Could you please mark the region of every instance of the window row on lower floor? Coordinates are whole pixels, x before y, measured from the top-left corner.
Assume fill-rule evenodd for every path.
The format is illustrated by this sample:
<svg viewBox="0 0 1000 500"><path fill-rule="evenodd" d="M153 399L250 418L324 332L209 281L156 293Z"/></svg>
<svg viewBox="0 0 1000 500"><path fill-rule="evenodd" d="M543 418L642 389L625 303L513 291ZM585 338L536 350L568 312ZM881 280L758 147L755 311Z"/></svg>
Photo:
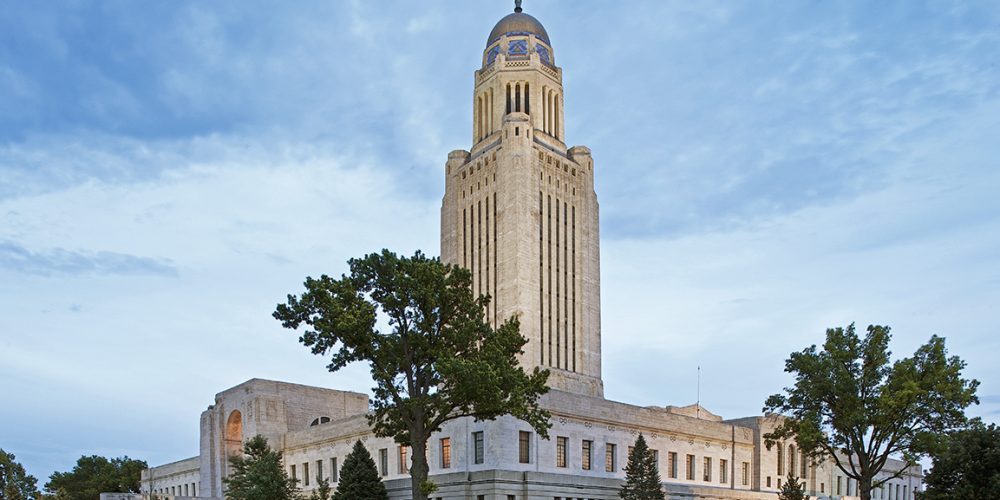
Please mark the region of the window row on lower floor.
<svg viewBox="0 0 1000 500"><path fill-rule="evenodd" d="M197 496L197 483L192 482L173 486L156 488L154 483L151 493L158 493L163 495L180 496L189 496L193 497Z"/></svg>
<svg viewBox="0 0 1000 500"><path fill-rule="evenodd" d="M667 453L666 469L662 475L667 479L685 479L691 481L715 482L721 484L730 484L731 460L707 456L698 457L693 454L685 454L683 458L683 476L680 475L682 465L677 452L671 451ZM610 442L597 443L593 440L584 439L579 441L579 467L586 472L601 467L599 459L603 458L603 471L611 473L618 472L621 468L618 443ZM327 461L321 460L290 465L290 476L299 481L302 486L307 487L316 480L323 478L334 484L338 479L337 458L331 458ZM394 449L378 448L375 459L380 475L385 477L390 475L391 458L398 474L408 474L412 458L410 447L398 445ZM529 431L518 431L517 463L530 464L536 459L534 434ZM556 436L551 442L555 449L553 466L557 468L569 468L573 453L568 436ZM479 465L485 462L486 435L484 431L473 431L469 437L469 463ZM428 456L428 465L435 465L440 469L452 468L452 437L442 437L437 440L437 457L433 462ZM741 462L735 472L740 485L749 486L751 481L750 462ZM653 448L651 452L660 471L660 450ZM629 445L626 458L632 454L633 447ZM324 474L325 463L329 465L329 475ZM604 450L598 449L599 443Z"/></svg>

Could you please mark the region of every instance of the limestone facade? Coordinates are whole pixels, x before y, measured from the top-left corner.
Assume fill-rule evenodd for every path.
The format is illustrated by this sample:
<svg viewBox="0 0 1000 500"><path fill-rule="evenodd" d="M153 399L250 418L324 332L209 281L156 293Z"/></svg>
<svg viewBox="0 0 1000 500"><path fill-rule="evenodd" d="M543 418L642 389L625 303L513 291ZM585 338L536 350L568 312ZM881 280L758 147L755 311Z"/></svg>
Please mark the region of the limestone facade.
<svg viewBox="0 0 1000 500"><path fill-rule="evenodd" d="M551 370L550 384L556 388L593 396L602 396L600 329L600 283L598 206L594 185L594 163L589 149L583 146L568 148L564 142L562 70L555 66L554 54L543 27L524 13L515 13L500 22L483 54L483 67L475 72L473 114L473 145L471 151L459 150L450 153L445 168L445 190L441 211L441 257L444 262L462 266L472 271L474 292L493 297L488 316L493 323L517 316L522 333L528 340L520 362L529 370L536 366Z"/></svg>
<svg viewBox="0 0 1000 500"><path fill-rule="evenodd" d="M548 439L544 439L525 423L509 416L481 422L467 417L449 422L427 442L431 478L439 487L436 498L469 498L477 500L526 500L617 499L630 446L641 432L657 455L660 475L669 498L740 499L774 499L789 469L795 471L815 498L851 498L858 493L831 463L806 464L790 442L767 449L762 437L777 422L761 416L727 420L700 406L641 407L605 399L601 372L600 273L598 210L591 151L585 146L566 147L565 139L562 70L557 66L548 34L537 20L518 11L502 19L491 33L474 79L472 149L451 151L445 164L445 191L441 208L441 258L472 271L474 292L493 297L486 315L494 325L515 316L528 342L520 361L524 368L549 368L552 390L540 403L553 414ZM283 454L286 469L307 493L315 488L318 475L337 485L341 465L356 441L361 440L374 458L393 499L409 499L409 451L387 438L375 437L367 423L368 397L361 394L258 379L253 379L218 394L201 416L199 453L196 457L149 469L143 473L143 490L172 498L221 498L229 461L247 438L259 434ZM918 467L893 480L876 499L911 500L921 481ZM886 470L897 471L902 464L894 461Z"/></svg>
<svg viewBox="0 0 1000 500"><path fill-rule="evenodd" d="M468 417L450 422L428 442L430 476L440 488L435 498L467 498L501 500L580 499L616 499L630 447L641 432L658 456L659 473L670 498L774 499L788 468L799 471L802 463L789 442L767 450L762 437L778 422L763 416L726 420L700 407L641 407L554 389L540 401L553 415L548 439L541 438L529 425L510 416L479 423ZM240 431L244 439L268 427L289 429L269 436L270 444L283 452L286 471L298 479L305 492L315 489L317 474L337 484L341 465L357 439L362 441L375 460L394 500L409 498L408 451L388 438L375 437L367 424L367 399L365 395L255 379L218 394L213 405L203 414L202 445L210 452L144 472L143 490L173 497L222 498L221 476L210 471ZM829 462L808 465L800 476L815 498L852 498L857 489ZM909 500L919 486L920 472L918 467L889 484L880 499ZM887 470L898 470L899 462L893 462ZM268 402L273 402L271 415L266 412ZM211 424L222 421L226 426Z"/></svg>

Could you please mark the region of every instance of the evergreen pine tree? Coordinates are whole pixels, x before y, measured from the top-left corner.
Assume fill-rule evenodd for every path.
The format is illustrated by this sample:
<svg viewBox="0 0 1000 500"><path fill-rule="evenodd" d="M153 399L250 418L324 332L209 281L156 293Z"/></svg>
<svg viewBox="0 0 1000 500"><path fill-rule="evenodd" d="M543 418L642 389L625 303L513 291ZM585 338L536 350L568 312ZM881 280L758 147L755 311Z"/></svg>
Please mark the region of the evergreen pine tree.
<svg viewBox="0 0 1000 500"><path fill-rule="evenodd" d="M345 459L340 474L340 480L332 500L354 500L358 499L373 500L388 500L388 494L382 482L374 461L359 439L355 444L352 451Z"/></svg>
<svg viewBox="0 0 1000 500"><path fill-rule="evenodd" d="M225 498L229 500L295 500L299 498L296 479L289 478L282 465L282 452L272 450L263 436L258 435L245 442L242 456L236 456L229 459L234 472L223 480L226 487Z"/></svg>
<svg viewBox="0 0 1000 500"><path fill-rule="evenodd" d="M310 494L309 500L331 500L332 490L328 480L318 475L316 479L317 488Z"/></svg>
<svg viewBox="0 0 1000 500"><path fill-rule="evenodd" d="M653 452L648 447L642 433L636 440L632 450L629 455L626 470L626 483L622 486L619 496L625 500L664 500L665 497L661 487L661 482Z"/></svg>
<svg viewBox="0 0 1000 500"><path fill-rule="evenodd" d="M798 478L794 476L793 471L790 470L779 494L779 500L805 500L808 498L805 494L805 482L800 482Z"/></svg>

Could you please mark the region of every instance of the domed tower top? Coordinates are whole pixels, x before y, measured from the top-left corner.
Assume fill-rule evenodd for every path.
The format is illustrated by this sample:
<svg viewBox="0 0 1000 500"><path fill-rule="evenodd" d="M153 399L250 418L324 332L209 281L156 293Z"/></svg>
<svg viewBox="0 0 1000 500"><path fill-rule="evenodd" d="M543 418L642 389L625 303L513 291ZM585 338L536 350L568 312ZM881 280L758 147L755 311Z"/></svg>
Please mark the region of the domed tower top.
<svg viewBox="0 0 1000 500"><path fill-rule="evenodd" d="M504 54L507 60L518 59L529 59L529 55L537 52L540 62L551 67L555 65L554 55L547 31L541 23L533 16L523 13L520 0L515 0L515 8L513 13L507 15L498 21L489 34L483 56L483 68L491 66L500 54Z"/></svg>
<svg viewBox="0 0 1000 500"><path fill-rule="evenodd" d="M503 35L534 35L549 44L549 37L544 27L537 19L530 15L524 13L521 4L521 0L515 0L515 6L514 13L509 14L501 19L492 30L487 41L487 46L495 42Z"/></svg>

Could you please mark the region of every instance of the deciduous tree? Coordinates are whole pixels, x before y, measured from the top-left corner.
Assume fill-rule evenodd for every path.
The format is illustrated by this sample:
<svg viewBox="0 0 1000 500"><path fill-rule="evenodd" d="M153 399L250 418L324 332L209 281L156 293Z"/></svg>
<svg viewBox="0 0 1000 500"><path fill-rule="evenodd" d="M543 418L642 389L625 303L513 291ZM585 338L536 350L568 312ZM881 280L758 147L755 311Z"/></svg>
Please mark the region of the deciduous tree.
<svg viewBox="0 0 1000 500"><path fill-rule="evenodd" d="M901 475L921 457L936 449L944 433L966 425L965 407L978 402L975 393L978 381L961 378L965 363L957 357L948 357L943 338L933 336L910 357L891 362L889 349L890 329L884 326L869 326L865 338L859 338L853 324L845 328L828 329L822 350L814 345L800 352L791 353L784 370L795 375L795 385L767 399L764 412L785 417L774 431L764 435L768 447L780 440L794 438L803 452L816 461L831 460L848 477L857 481L862 500L871 499L871 490ZM894 473L875 479L890 457L900 457L905 465Z"/></svg>
<svg viewBox="0 0 1000 500"><path fill-rule="evenodd" d="M626 475L626 481L618 495L625 500L665 500L655 458L653 452L649 448L642 434L639 434L629 454L627 465L625 469Z"/></svg>
<svg viewBox="0 0 1000 500"><path fill-rule="evenodd" d="M946 440L942 450L933 455L933 466L925 478L926 489L920 500L967 500L1000 498L1000 429L995 424L985 425L980 421L976 421L969 428L951 433Z"/></svg>
<svg viewBox="0 0 1000 500"><path fill-rule="evenodd" d="M263 436L258 435L244 442L243 454L231 457L230 462L234 472L228 477L223 479L226 500L295 500L299 498L299 491L297 487L297 480L288 476L282 464L282 453L271 449L267 441Z"/></svg>
<svg viewBox="0 0 1000 500"><path fill-rule="evenodd" d="M351 500L355 499L388 500L388 495L372 457L360 440L355 443L351 453L345 459L340 475L338 485L332 500Z"/></svg>
<svg viewBox="0 0 1000 500"><path fill-rule="evenodd" d="M483 421L509 413L530 423L543 437L547 437L549 414L538 407L537 398L546 391L547 372L536 369L529 375L518 366L517 357L526 341L513 318L493 329L483 316L490 299L485 296L475 297L471 290L471 274L463 268L447 265L418 251L413 257L400 257L386 250L349 261L350 274L337 279L323 275L318 279L307 278L301 298L289 294L287 304L279 304L273 316L289 329L306 328L298 340L318 355L332 354L328 369L334 372L355 361L368 362L375 383L370 422L377 436L392 436L398 443L412 447L411 492L413 500L426 499L428 468L425 451L428 438L448 420L469 416ZM376 324L381 315L389 327L385 332Z"/></svg>
<svg viewBox="0 0 1000 500"><path fill-rule="evenodd" d="M147 467L146 461L131 459L127 456L110 459L100 456L82 456L70 472L56 472L51 475L49 481L45 485L46 492L62 500L92 500L98 497L100 493L138 493L140 489L141 471Z"/></svg>
<svg viewBox="0 0 1000 500"><path fill-rule="evenodd" d="M33 500L39 497L39 492L36 485L38 483L36 478L28 474L23 466L15 460L15 455L0 449L0 498L7 500Z"/></svg>

